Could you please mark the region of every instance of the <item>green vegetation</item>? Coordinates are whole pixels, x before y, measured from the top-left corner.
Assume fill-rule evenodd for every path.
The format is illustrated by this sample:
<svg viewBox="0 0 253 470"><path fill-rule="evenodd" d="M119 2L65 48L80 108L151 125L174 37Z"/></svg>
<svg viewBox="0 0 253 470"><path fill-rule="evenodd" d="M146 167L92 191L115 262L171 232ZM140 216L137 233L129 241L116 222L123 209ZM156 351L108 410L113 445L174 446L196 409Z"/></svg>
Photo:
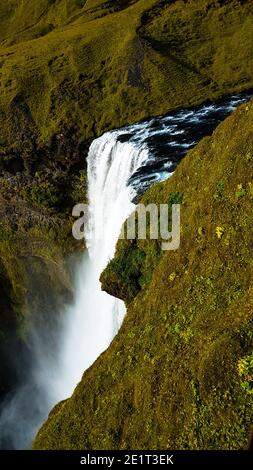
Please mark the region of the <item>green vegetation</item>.
<svg viewBox="0 0 253 470"><path fill-rule="evenodd" d="M252 368L253 341L252 232L253 219L252 162L248 156L253 154L252 124L253 114L253 100L247 105L243 105L222 123L210 137L206 137L184 158L169 181L152 186L142 199L144 203L165 203L183 194L181 213L181 246L176 252L157 252L161 242L149 240L130 241L119 240L115 258L102 276L103 287L114 296L120 294L128 302L128 310L122 328L110 347L84 375L71 398L57 405L36 437L34 449L43 449L244 449L247 444L249 431L253 421ZM248 190L238 198L238 185Z"/></svg>
<svg viewBox="0 0 253 470"><path fill-rule="evenodd" d="M69 256L74 249L81 248L74 241L71 235L72 221L70 217L64 217L57 216L43 204L39 207L26 202L20 198L13 201L9 190L10 201L0 196L0 360L0 396L9 391L9 387L13 385L16 376L14 351L21 355L26 349L27 341L31 327L36 324L49 324L53 311L55 315L62 310L62 305L72 300L72 282L69 261ZM4 188L8 190L8 179Z"/></svg>
<svg viewBox="0 0 253 470"><path fill-rule="evenodd" d="M253 44L252 23L253 9L251 1L192 0L188 1L137 0L9 0L0 4L0 308L0 346L12 336L21 337L30 324L29 311L36 315L45 310L46 300L43 292L49 284L54 305L70 292L69 270L63 256L77 248L70 237L72 205L86 200L85 159L91 139L108 130L180 107L193 105L253 87ZM247 246L251 243L249 232L250 213L247 206L253 198L253 184L248 178L253 158L247 127L252 110L250 105L233 118L242 129L241 135L228 124L229 141L221 127L213 140L205 139L180 167L170 183L153 187L144 199L154 202L182 202L185 216L183 232L184 252L170 256L161 252L159 242L122 243L115 258L102 276L103 286L129 303L129 314L121 332L111 348L85 376L85 395L81 384L71 401L59 405L52 416L47 437L38 437L37 447L103 448L108 447L240 447L244 445L250 419L238 373L230 377L236 360L247 356L252 331L241 324L250 312L250 300L245 302L247 277L239 276L238 267L249 271ZM222 366L229 365L223 388L215 377L218 389L213 391L211 378L219 374L215 358L219 355ZM0 393L8 364L3 361L0 349ZM172 423L171 418L183 398L184 405ZM30 278L36 279L36 295L31 295ZM230 310L237 303L242 316L238 317ZM234 223L241 212L241 231ZM235 399L229 392L235 380ZM107 424L103 421L109 412Z"/></svg>
<svg viewBox="0 0 253 470"><path fill-rule="evenodd" d="M55 206L59 204L59 195L57 194L57 190L54 185L50 185L47 181L39 186L34 186L31 188L30 197L31 201L39 205L45 205L51 207Z"/></svg>
<svg viewBox="0 0 253 470"><path fill-rule="evenodd" d="M71 298L72 290L72 284L69 260L74 251L83 249L82 243L75 241L72 235L72 225L74 220L69 212L69 206L77 203L86 201L86 176L82 170L70 179L65 175L59 172L53 174L43 171L37 171L34 176L21 173L4 175L0 180L0 340L0 394L9 387L3 385L6 381L6 376L11 376L12 367L3 351L11 351L17 342L19 349L25 345L31 325L37 322L45 322L48 311L58 312L62 310L62 304Z"/></svg>
<svg viewBox="0 0 253 470"><path fill-rule="evenodd" d="M239 360L238 365L238 371L240 376L243 380L241 383L242 388L248 393L252 394L253 392L253 354L251 354Z"/></svg>
<svg viewBox="0 0 253 470"><path fill-rule="evenodd" d="M25 0L21 2L13 0L0 7L0 118L2 163L10 167L22 162L28 172L42 166L71 167L73 172L75 163L80 164L84 156L82 143L107 130L182 106L187 106L253 86L252 75L253 63L252 2L200 0L170 2L158 0L124 0L118 1L74 0Z"/></svg>

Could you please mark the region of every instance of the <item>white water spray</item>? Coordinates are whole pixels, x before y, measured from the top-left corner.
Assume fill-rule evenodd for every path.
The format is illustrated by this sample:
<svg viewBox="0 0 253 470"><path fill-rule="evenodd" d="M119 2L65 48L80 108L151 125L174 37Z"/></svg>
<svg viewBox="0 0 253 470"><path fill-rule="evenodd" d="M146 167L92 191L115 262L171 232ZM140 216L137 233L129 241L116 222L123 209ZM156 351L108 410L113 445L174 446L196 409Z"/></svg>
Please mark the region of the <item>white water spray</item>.
<svg viewBox="0 0 253 470"><path fill-rule="evenodd" d="M75 304L67 313L67 321L65 339L61 356L63 368L62 381L60 381L59 400L68 397L72 392L75 386L81 378L83 373L109 345L121 325L126 310L123 302L102 291L99 279L101 273L113 256L118 238L123 224L134 208L132 201L136 193L128 183L129 179L133 174L149 157L148 149L144 146L139 147L128 142L123 143L117 140L120 130L105 134L94 141L90 148L88 158L88 178L89 220L86 236L89 258L84 260L79 272L78 287Z"/></svg>
<svg viewBox="0 0 253 470"><path fill-rule="evenodd" d="M36 432L55 404L69 397L85 371L109 345L121 325L125 312L124 303L102 291L99 279L101 273L113 256L122 225L134 208L132 201L136 193L128 184L129 177L150 157L147 148L126 142L122 143L116 140L121 131L115 131L106 134L92 142L88 157L88 178L89 222L86 233L88 252L84 256L76 274L74 303L61 313L56 325L57 335L57 345L54 340L55 331L53 331L51 340L35 330L31 335L29 341L34 360L30 380L19 387L15 394L7 399L3 406L0 421L0 441L9 448L20 449L29 448ZM54 349L49 348L49 344L54 345Z"/></svg>

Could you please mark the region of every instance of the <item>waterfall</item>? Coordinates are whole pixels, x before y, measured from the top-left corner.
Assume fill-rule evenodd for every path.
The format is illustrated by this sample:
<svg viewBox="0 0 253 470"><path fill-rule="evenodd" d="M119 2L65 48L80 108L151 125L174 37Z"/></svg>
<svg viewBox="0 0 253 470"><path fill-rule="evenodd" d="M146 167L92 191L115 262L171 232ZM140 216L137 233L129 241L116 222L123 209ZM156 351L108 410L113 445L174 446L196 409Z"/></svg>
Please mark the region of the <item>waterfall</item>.
<svg viewBox="0 0 253 470"><path fill-rule="evenodd" d="M76 272L74 284L74 303L60 312L49 312L54 323L54 329L47 328L46 333L35 327L26 341L31 355L28 378L24 373L23 382L1 403L0 418L0 448L28 449L36 432L55 404L71 395L83 373L109 345L121 325L125 312L124 303L101 291L99 279L101 273L114 254L122 224L134 208L133 200L154 183L168 178L189 149L193 147L204 135L210 134L220 121L242 102L250 98L247 92L224 99L219 102L188 110L181 110L165 116L161 116L105 134L91 143L88 158L88 183L89 221L85 232L87 249ZM19 359L16 368L23 370L27 366Z"/></svg>
<svg viewBox="0 0 253 470"><path fill-rule="evenodd" d="M58 402L69 397L85 371L109 345L119 329L125 314L125 307L123 302L102 291L99 279L102 271L113 256L122 225L134 208L132 201L136 194L135 190L129 183L129 179L134 173L149 157L148 149L143 145L118 141L120 131L114 131L103 135L92 142L88 156L88 185L89 219L86 229L86 242L87 248L76 274L74 303L61 312L60 318L56 319L55 331L49 340L35 328L29 339L30 349L33 353L33 362L30 380L20 386L12 396L8 397L2 408L0 419L0 447L19 449L29 448L34 436L50 410ZM53 351L49 345L54 345Z"/></svg>
<svg viewBox="0 0 253 470"><path fill-rule="evenodd" d="M123 224L134 208L133 199L137 193L129 183L129 179L142 164L148 160L149 156L148 149L144 146L138 146L128 142L121 142L117 139L121 131L113 131L105 134L92 142L88 156L88 184L89 222L86 231L86 242L89 256L85 258L79 271L77 291L75 305L67 311L65 329L66 333L61 356L63 367L63 381L60 385L61 399L69 396L84 372L109 345L121 325L126 310L123 302L102 291L99 279L100 275L114 254L117 241Z"/></svg>

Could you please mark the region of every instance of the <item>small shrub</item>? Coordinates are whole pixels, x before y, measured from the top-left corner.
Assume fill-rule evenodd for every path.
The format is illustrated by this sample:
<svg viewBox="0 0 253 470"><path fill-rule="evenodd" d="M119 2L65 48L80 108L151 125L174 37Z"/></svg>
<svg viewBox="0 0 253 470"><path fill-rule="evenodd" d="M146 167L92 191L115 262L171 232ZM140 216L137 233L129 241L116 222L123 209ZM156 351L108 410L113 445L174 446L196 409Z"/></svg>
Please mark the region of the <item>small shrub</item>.
<svg viewBox="0 0 253 470"><path fill-rule="evenodd" d="M242 187L244 186L242 184L238 184L236 193L236 197L239 198L240 198L246 195L246 189Z"/></svg>
<svg viewBox="0 0 253 470"><path fill-rule="evenodd" d="M247 356L246 356L239 360L238 365L238 369L239 375L242 379L241 383L241 387L248 393L253 394L253 353Z"/></svg>
<svg viewBox="0 0 253 470"><path fill-rule="evenodd" d="M44 206L49 207L53 207L57 205L60 201L60 199L58 191L56 187L49 183L50 182L44 181L46 182L43 182L38 185L33 185L30 189L29 194L29 198L33 203Z"/></svg>
<svg viewBox="0 0 253 470"><path fill-rule="evenodd" d="M216 191L213 196L215 200L219 200L223 198L224 193L225 185L223 180L222 180L217 183Z"/></svg>
<svg viewBox="0 0 253 470"><path fill-rule="evenodd" d="M177 191L178 192L174 192L170 193L168 200L168 204L170 205L177 204L181 204L183 201L183 194Z"/></svg>

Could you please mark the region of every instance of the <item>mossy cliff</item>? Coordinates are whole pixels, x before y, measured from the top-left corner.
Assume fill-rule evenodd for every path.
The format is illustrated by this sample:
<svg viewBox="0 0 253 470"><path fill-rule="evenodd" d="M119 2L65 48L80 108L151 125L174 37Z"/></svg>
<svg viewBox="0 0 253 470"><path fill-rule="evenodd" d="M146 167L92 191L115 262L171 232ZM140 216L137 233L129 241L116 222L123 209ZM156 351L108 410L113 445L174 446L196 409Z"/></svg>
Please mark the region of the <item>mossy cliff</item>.
<svg viewBox="0 0 253 470"><path fill-rule="evenodd" d="M57 405L38 434L34 444L35 449L225 449L242 449L246 447L250 428L253 421L253 291L252 276L253 216L252 212L253 196L252 166L253 162L253 100L238 109L219 126L212 136L204 138L181 162L171 179L152 187L141 200L145 203L170 203L181 199L181 245L177 251L161 251L160 241L119 241L116 256L102 275L103 288L113 295L119 295L127 301L128 309L122 328L110 347L84 375L71 398Z"/></svg>
<svg viewBox="0 0 253 470"><path fill-rule="evenodd" d="M34 175L20 171L13 172L3 171L0 177L0 365L0 394L6 392L15 385L17 371L22 371L18 363L24 363L21 358L23 353L27 356L26 361L32 361L32 353L27 348L27 343L31 329L35 325L45 333L45 329L54 329L57 322L57 313L61 313L63 305L71 299L73 283L72 263L71 258L75 256L73 252L82 249L82 244L74 240L71 232L73 220L71 216L70 206L81 200L85 202L86 198L86 175L83 169L79 174L73 174L71 179L64 173L59 170L53 172L48 169L36 171ZM17 355L12 353L18 351Z"/></svg>
<svg viewBox="0 0 253 470"><path fill-rule="evenodd" d="M173 108L198 103L232 92L252 87L253 83L252 74L253 66L252 49L253 45L252 24L253 7L251 1L193 0L189 1L135 0L102 1L98 0L25 0L21 2L12 0L7 6L3 4L0 8L0 142L1 167L11 172L21 168L31 173L40 168L60 169L64 173L72 174L84 167L85 143L106 130L139 120L150 115L164 113Z"/></svg>
<svg viewBox="0 0 253 470"><path fill-rule="evenodd" d="M29 350L29 335L35 325L43 335L57 324L57 316L62 310L62 305L72 301L72 286L70 258L69 256L74 246L71 242L71 220L63 219L48 209L20 200L13 200L11 194L9 199L5 198L0 193L0 396L14 387L17 381L24 378L32 358L33 352Z"/></svg>

